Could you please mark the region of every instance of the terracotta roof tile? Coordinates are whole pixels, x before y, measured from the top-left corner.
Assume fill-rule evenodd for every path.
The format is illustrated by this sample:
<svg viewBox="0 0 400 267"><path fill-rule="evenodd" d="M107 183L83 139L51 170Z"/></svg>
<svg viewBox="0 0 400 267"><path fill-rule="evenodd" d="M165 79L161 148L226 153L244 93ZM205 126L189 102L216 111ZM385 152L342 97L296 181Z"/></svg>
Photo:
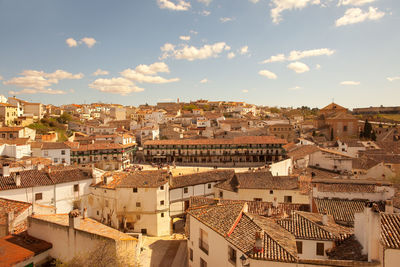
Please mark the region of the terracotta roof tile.
<svg viewBox="0 0 400 267"><path fill-rule="evenodd" d="M400 249L400 214L393 214L381 213L381 239L385 247L395 249Z"/></svg>
<svg viewBox="0 0 400 267"><path fill-rule="evenodd" d="M170 180L170 187L171 189L184 187L188 186L208 183L213 182L219 182L224 181L230 178L234 175L234 171L232 170L213 170L215 171L211 171L191 174L179 176L172 177Z"/></svg>

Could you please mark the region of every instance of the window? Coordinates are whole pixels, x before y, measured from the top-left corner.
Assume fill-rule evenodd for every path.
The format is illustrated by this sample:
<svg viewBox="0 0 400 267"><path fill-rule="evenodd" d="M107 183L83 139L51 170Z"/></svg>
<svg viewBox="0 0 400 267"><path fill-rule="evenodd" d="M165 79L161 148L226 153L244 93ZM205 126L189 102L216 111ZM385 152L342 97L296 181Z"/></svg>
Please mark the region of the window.
<svg viewBox="0 0 400 267"><path fill-rule="evenodd" d="M186 188L188 187L184 188L184 192L185 194L188 193L188 188Z"/></svg>
<svg viewBox="0 0 400 267"><path fill-rule="evenodd" d="M36 201L44 199L42 197L42 193L36 193L35 196L35 201Z"/></svg>
<svg viewBox="0 0 400 267"><path fill-rule="evenodd" d="M97 209L97 215L99 215L99 211Z"/></svg>
<svg viewBox="0 0 400 267"><path fill-rule="evenodd" d="M164 190L164 186L162 186L164 185L160 186L160 190Z"/></svg>
<svg viewBox="0 0 400 267"><path fill-rule="evenodd" d="M65 155L65 150L61 150L61 155Z"/></svg>
<svg viewBox="0 0 400 267"><path fill-rule="evenodd" d="M193 261L193 249L190 248L189 251L189 255L190 261Z"/></svg>
<svg viewBox="0 0 400 267"><path fill-rule="evenodd" d="M161 217L164 217L164 213L161 213Z"/></svg>
<svg viewBox="0 0 400 267"><path fill-rule="evenodd" d="M302 241L296 241L297 251L298 254L302 254Z"/></svg>
<svg viewBox="0 0 400 267"><path fill-rule="evenodd" d="M136 202L136 207L141 207L141 203L140 202Z"/></svg>
<svg viewBox="0 0 400 267"><path fill-rule="evenodd" d="M254 198L254 201L262 201L262 198Z"/></svg>
<svg viewBox="0 0 400 267"><path fill-rule="evenodd" d="M54 158L54 163L58 163L58 158Z"/></svg>
<svg viewBox="0 0 400 267"><path fill-rule="evenodd" d="M228 260L232 263L236 265L236 262L237 254L236 250L229 246L228 247Z"/></svg>
<svg viewBox="0 0 400 267"><path fill-rule="evenodd" d="M346 132L347 130L347 126L343 126L343 131Z"/></svg>
<svg viewBox="0 0 400 267"><path fill-rule="evenodd" d="M208 184L208 189L211 189L211 184Z"/></svg>
<svg viewBox="0 0 400 267"><path fill-rule="evenodd" d="M63 158L62 157L62 162L63 164L66 163L65 159Z"/></svg>
<svg viewBox="0 0 400 267"><path fill-rule="evenodd" d="M141 229L141 233L143 234L147 234L147 229Z"/></svg>
<svg viewBox="0 0 400 267"><path fill-rule="evenodd" d="M317 242L316 247L316 255L323 256L324 256L324 243L321 243Z"/></svg>
<svg viewBox="0 0 400 267"><path fill-rule="evenodd" d="M222 198L223 198L223 191L220 191L219 193L219 197Z"/></svg>
<svg viewBox="0 0 400 267"><path fill-rule="evenodd" d="M161 200L160 203L160 205L164 205L164 200Z"/></svg>
<svg viewBox="0 0 400 267"><path fill-rule="evenodd" d="M284 196L284 202L287 203L292 203L292 196Z"/></svg>
<svg viewBox="0 0 400 267"><path fill-rule="evenodd" d="M133 193L137 193L138 191L138 190L135 186L133 189Z"/></svg>
<svg viewBox="0 0 400 267"><path fill-rule="evenodd" d="M48 156L48 151L46 149L44 152L44 156Z"/></svg>
<svg viewBox="0 0 400 267"><path fill-rule="evenodd" d="M79 184L75 184L74 187L74 192L79 192Z"/></svg>
<svg viewBox="0 0 400 267"><path fill-rule="evenodd" d="M136 219L139 220L141 219L141 217L139 213L137 216L136 214Z"/></svg>
<svg viewBox="0 0 400 267"><path fill-rule="evenodd" d="M273 190L270 190L270 194L273 194Z"/></svg>
<svg viewBox="0 0 400 267"><path fill-rule="evenodd" d="M200 230L199 247L202 251L208 255L208 236L207 232L203 231L205 230L200 229Z"/></svg>
<svg viewBox="0 0 400 267"><path fill-rule="evenodd" d="M207 262L201 258L200 259L200 267L207 267Z"/></svg>

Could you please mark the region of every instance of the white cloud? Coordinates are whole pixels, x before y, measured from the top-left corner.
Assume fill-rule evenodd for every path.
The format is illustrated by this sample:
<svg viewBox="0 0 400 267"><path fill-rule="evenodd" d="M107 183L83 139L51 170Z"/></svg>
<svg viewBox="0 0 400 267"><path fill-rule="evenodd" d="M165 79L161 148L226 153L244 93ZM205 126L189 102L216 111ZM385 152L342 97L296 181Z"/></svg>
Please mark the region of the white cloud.
<svg viewBox="0 0 400 267"><path fill-rule="evenodd" d="M248 93L250 91L246 89L243 89L242 92L244 93Z"/></svg>
<svg viewBox="0 0 400 267"><path fill-rule="evenodd" d="M189 36L180 36L179 38L184 41L188 41L192 38Z"/></svg>
<svg viewBox="0 0 400 267"><path fill-rule="evenodd" d="M136 71L137 70L127 69L123 70L120 75L127 79L141 83L145 83L162 84L167 83L176 82L180 80L179 78L174 78L168 79L158 76L147 75Z"/></svg>
<svg viewBox="0 0 400 267"><path fill-rule="evenodd" d="M191 30L188 32L193 35L197 35L199 33L197 31Z"/></svg>
<svg viewBox="0 0 400 267"><path fill-rule="evenodd" d="M321 69L321 65L320 64L316 64L315 69L318 69L316 70Z"/></svg>
<svg viewBox="0 0 400 267"><path fill-rule="evenodd" d="M368 11L364 12L362 9L358 8L353 8L347 9L343 17L337 19L335 23L336 27L348 25L362 22L366 20L378 20L382 18L385 14L384 12L380 11L378 11L378 9L373 7L369 7Z"/></svg>
<svg viewBox="0 0 400 267"><path fill-rule="evenodd" d="M0 75L0 80L3 80L3 76Z"/></svg>
<svg viewBox="0 0 400 267"><path fill-rule="evenodd" d="M202 84L208 83L210 81L206 78L203 79L199 82Z"/></svg>
<svg viewBox="0 0 400 267"><path fill-rule="evenodd" d="M305 64L301 62L297 61L295 62L290 63L287 67L288 68L296 72L297 73L303 73L309 71L309 67Z"/></svg>
<svg viewBox="0 0 400 267"><path fill-rule="evenodd" d="M66 94L67 92L60 90L54 90L50 88L46 88L42 89L25 89L18 91L9 91L8 94L11 95L31 94L39 94L37 93L46 94L50 94L54 95L59 94Z"/></svg>
<svg viewBox="0 0 400 267"><path fill-rule="evenodd" d="M241 46L239 53L242 55L244 55L248 53L249 51L248 50L248 46L243 46L242 48Z"/></svg>
<svg viewBox="0 0 400 267"><path fill-rule="evenodd" d="M92 75L94 76L107 75L109 74L109 72L105 70L97 69Z"/></svg>
<svg viewBox="0 0 400 267"><path fill-rule="evenodd" d="M137 66L134 70L130 69L126 69L121 72L121 76L132 81L143 83L148 83L161 84L166 83L175 82L179 81L179 78L168 79L158 76L153 76L159 72L164 73L170 73L168 66L163 62L157 62L150 65L144 65L142 64Z"/></svg>
<svg viewBox="0 0 400 267"><path fill-rule="evenodd" d="M327 48L323 48L319 49L315 49L302 51L297 51L295 50L291 51L289 55L288 60L293 61L308 57L312 57L325 55L329 56L335 53L335 51Z"/></svg>
<svg viewBox="0 0 400 267"><path fill-rule="evenodd" d="M177 3L167 0L158 0L158 6L162 9L167 9L177 11L184 11L188 10L191 6L191 4L182 0L178 0Z"/></svg>
<svg viewBox="0 0 400 267"><path fill-rule="evenodd" d="M135 69L135 71L146 75L153 75L159 72L165 73L169 73L170 72L168 66L163 62L156 62L150 65L146 65L142 64L137 66Z"/></svg>
<svg viewBox="0 0 400 267"><path fill-rule="evenodd" d="M133 92L139 92L144 91L144 89L136 86L133 82L127 79L120 77L116 78L106 79L97 79L88 86L92 88L102 92L118 94L123 95L123 96Z"/></svg>
<svg viewBox="0 0 400 267"><path fill-rule="evenodd" d="M225 17L221 17L223 18L220 18L220 22L224 23L229 22L234 20L234 18Z"/></svg>
<svg viewBox="0 0 400 267"><path fill-rule="evenodd" d="M234 58L236 56L234 52L230 52L229 54L228 52L227 58L230 59Z"/></svg>
<svg viewBox="0 0 400 267"><path fill-rule="evenodd" d="M211 0L197 0L197 1L206 5L207 6L213 1Z"/></svg>
<svg viewBox="0 0 400 267"><path fill-rule="evenodd" d="M65 41L68 46L71 47L76 47L78 44L76 40L72 38L67 38L69 39L65 39L67 40Z"/></svg>
<svg viewBox="0 0 400 267"><path fill-rule="evenodd" d="M15 77L7 81L4 81L3 84L8 85L12 85L23 88L28 89L44 90L45 88L50 86L53 84L58 84L59 80L68 79L80 79L84 76L82 73L74 74L61 70L57 70L52 73L46 73L42 71L30 70L26 70L19 74L23 77Z"/></svg>
<svg viewBox="0 0 400 267"><path fill-rule="evenodd" d="M212 13L211 12L207 10L204 10L198 13L201 15L204 16L208 16Z"/></svg>
<svg viewBox="0 0 400 267"><path fill-rule="evenodd" d="M96 43L97 42L94 38L90 37L85 37L80 40L80 41L85 44L86 44L88 48L92 48Z"/></svg>
<svg viewBox="0 0 400 267"><path fill-rule="evenodd" d="M394 77L387 77L387 80L391 82L396 80L400 80L400 76L396 76Z"/></svg>
<svg viewBox="0 0 400 267"><path fill-rule="evenodd" d="M264 76L270 79L277 79L277 75L274 73L270 71L266 70L260 70L258 73L259 75Z"/></svg>
<svg viewBox="0 0 400 267"><path fill-rule="evenodd" d="M265 60L261 62L262 64L274 62L281 62L286 60L285 55L283 54L277 54L276 56L272 56L268 59Z"/></svg>
<svg viewBox="0 0 400 267"><path fill-rule="evenodd" d="M339 84L344 85L358 85L361 83L358 81L343 81Z"/></svg>
<svg viewBox="0 0 400 267"><path fill-rule="evenodd" d="M193 46L183 45L179 48L175 49L175 46L169 44L165 44L160 50L164 52L160 58L163 59L170 57L177 59L184 59L190 61L202 59L213 58L217 57L224 51L230 50L230 46L229 46L224 42L220 42L210 45L205 45L198 48Z"/></svg>
<svg viewBox="0 0 400 267"><path fill-rule="evenodd" d="M251 2L255 4L259 2L259 0L248 0Z"/></svg>
<svg viewBox="0 0 400 267"><path fill-rule="evenodd" d="M69 93L74 93L76 91L73 89L68 90L71 92Z"/></svg>
<svg viewBox="0 0 400 267"><path fill-rule="evenodd" d="M277 24L282 20L281 17L281 12L285 11L286 10L298 9L302 9L306 7L307 5L320 4L320 0L272 0L272 1L271 5L275 7L273 8L272 8L270 12L272 19L275 24Z"/></svg>
<svg viewBox="0 0 400 267"><path fill-rule="evenodd" d="M377 0L339 0L338 5L339 6L344 5L342 6L347 5L360 6L365 4L374 2Z"/></svg>
<svg viewBox="0 0 400 267"><path fill-rule="evenodd" d="M325 56L330 56L335 53L335 50L334 50L327 48L319 48L321 49L302 50L304 51L293 50L290 52L288 56L286 56L283 54L278 54L274 56L271 56L270 58L263 61L261 63L265 64L266 63L276 62L289 61L295 61L303 58L320 56L327 55Z"/></svg>
<svg viewBox="0 0 400 267"><path fill-rule="evenodd" d="M299 86L295 86L288 89L291 90L299 90L303 88Z"/></svg>

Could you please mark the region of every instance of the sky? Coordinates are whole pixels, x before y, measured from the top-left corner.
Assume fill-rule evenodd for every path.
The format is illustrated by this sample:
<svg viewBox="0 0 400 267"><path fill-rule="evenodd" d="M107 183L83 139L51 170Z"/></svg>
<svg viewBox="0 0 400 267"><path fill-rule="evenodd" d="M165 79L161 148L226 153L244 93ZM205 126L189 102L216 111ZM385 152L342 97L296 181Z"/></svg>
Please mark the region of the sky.
<svg viewBox="0 0 400 267"><path fill-rule="evenodd" d="M243 101L259 105L293 107L303 106L322 107L333 101L349 108L384 105L385 106L400 105L400 1L396 0L83 0L0 0L0 93L7 97L14 96L29 101L58 105L73 103L87 103L98 102L128 105L152 104L171 101L191 101L199 99L237 101Z"/></svg>

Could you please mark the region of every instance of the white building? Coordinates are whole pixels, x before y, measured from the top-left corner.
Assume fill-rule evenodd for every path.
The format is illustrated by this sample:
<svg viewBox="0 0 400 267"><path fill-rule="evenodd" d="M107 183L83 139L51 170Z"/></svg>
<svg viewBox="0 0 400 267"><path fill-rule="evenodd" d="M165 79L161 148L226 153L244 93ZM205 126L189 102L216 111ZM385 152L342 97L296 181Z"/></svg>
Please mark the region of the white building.
<svg viewBox="0 0 400 267"><path fill-rule="evenodd" d="M53 165L57 165L61 164L66 165L70 165L71 161L70 162L71 148L64 143L62 142L37 142L32 145L32 148L33 156L48 158L52 160Z"/></svg>
<svg viewBox="0 0 400 267"><path fill-rule="evenodd" d="M313 152L315 153L310 154L309 165L327 170L335 171L340 172L345 172L352 173L352 157L346 154L333 150L323 148L319 148L319 151Z"/></svg>
<svg viewBox="0 0 400 267"><path fill-rule="evenodd" d="M89 193L89 187L92 182L92 174L90 170L67 167L52 167L41 170L30 170L12 173L7 176L0 177L0 197L25 202L55 207L57 213L66 213L77 207L85 205L86 198Z"/></svg>
<svg viewBox="0 0 400 267"><path fill-rule="evenodd" d="M90 217L94 218L115 228L133 232L139 232L154 236L170 235L171 231L171 222L169 212L169 195L168 174L164 171L137 171L132 173L124 172L116 172L111 175L103 176L102 181L91 186L91 193L88 200Z"/></svg>

